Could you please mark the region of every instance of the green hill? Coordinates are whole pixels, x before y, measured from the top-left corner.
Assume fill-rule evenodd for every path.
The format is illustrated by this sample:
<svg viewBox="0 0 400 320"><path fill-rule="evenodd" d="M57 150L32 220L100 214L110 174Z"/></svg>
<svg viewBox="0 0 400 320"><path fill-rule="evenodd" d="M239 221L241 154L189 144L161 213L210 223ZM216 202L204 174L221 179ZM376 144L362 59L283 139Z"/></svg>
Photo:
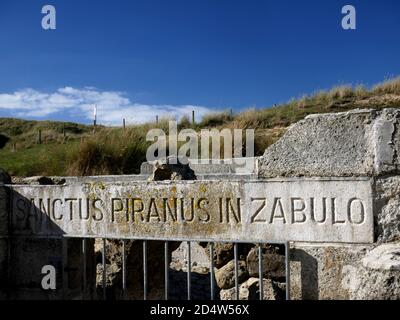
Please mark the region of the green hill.
<svg viewBox="0 0 400 320"><path fill-rule="evenodd" d="M121 128L99 126L93 135L93 127L69 122L39 121L31 121L9 118L0 118L0 166L11 174L19 176L44 175L80 175L138 173L141 164L145 159L146 151L149 143L145 141L145 135L149 129L158 127L168 131L168 125L166 119L160 121L158 125L151 123L127 127L125 131ZM324 113L345 111L360 108L373 108L378 109L394 107L400 107L400 77L383 82L371 88L347 86L336 87L328 91L321 91L295 99L281 105L260 109L249 109L234 115L229 112L222 112L205 116L202 121L193 125L188 118L183 118L179 124L179 128L191 128L198 130L205 128L218 128L243 129L252 128L256 130L255 150L257 155L261 155L267 147L278 139L290 124L294 123L313 113ZM41 139L39 144L39 131Z"/></svg>

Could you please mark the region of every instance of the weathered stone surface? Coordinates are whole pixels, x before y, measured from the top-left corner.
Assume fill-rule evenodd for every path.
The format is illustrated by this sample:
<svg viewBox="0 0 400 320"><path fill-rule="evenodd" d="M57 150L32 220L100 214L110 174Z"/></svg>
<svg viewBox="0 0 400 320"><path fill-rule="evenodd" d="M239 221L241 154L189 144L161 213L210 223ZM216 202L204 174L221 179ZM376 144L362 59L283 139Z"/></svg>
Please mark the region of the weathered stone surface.
<svg viewBox="0 0 400 320"><path fill-rule="evenodd" d="M399 130L400 120L400 109L385 109L380 112L379 116L374 123L373 140L375 152L375 174L379 175L399 173L400 166L400 159L399 155L400 147L400 134Z"/></svg>
<svg viewBox="0 0 400 320"><path fill-rule="evenodd" d="M323 247L309 244L296 244L291 254L291 295L293 299L314 300L349 300L388 299L400 299L400 272L398 268L399 263L400 243L378 246L347 245L327 246Z"/></svg>
<svg viewBox="0 0 400 320"><path fill-rule="evenodd" d="M400 243L391 244L385 244L378 247L369 252L363 259L362 262L364 267L372 270L389 271L399 271L400 276Z"/></svg>
<svg viewBox="0 0 400 320"><path fill-rule="evenodd" d="M262 256L263 276L264 278L273 279L281 279L285 277L285 256L279 253L272 249L268 248L264 248ZM247 269L251 277L259 277L259 263L258 248L256 247L251 249L247 256L246 262L247 264Z"/></svg>
<svg viewBox="0 0 400 320"><path fill-rule="evenodd" d="M212 258L214 262L216 268L220 268L233 259L234 255L233 248L233 243L215 243L214 246L213 256ZM207 254L210 258L211 260L209 248L208 246Z"/></svg>
<svg viewBox="0 0 400 320"><path fill-rule="evenodd" d="M227 289L232 288L235 284L235 264L233 259L221 268L216 270L215 275L216 282L219 288L223 289ZM238 279L239 283L245 281L249 277L246 268L246 261L238 261Z"/></svg>
<svg viewBox="0 0 400 320"><path fill-rule="evenodd" d="M56 177L52 176L51 179L57 184L66 184L68 185L73 184L94 183L92 184L101 183L105 183L107 182L112 183L117 182L119 183L124 182L145 181L149 179L149 175L111 175L107 176L92 176L76 177L78 176L72 177ZM16 179L14 176L13 179L21 181L21 179ZM26 184L23 183L24 179L22 179L22 184ZM20 184L16 182L12 184Z"/></svg>
<svg viewBox="0 0 400 320"><path fill-rule="evenodd" d="M213 258L215 268L220 268L234 258L234 247L233 243L214 243L213 254ZM252 244L240 243L242 244L238 244L238 258L241 260L245 260L248 253L253 246ZM210 253L210 243L204 243L204 246L208 249L205 251L207 255L209 260L211 260Z"/></svg>
<svg viewBox="0 0 400 320"><path fill-rule="evenodd" d="M196 273L208 273L210 265L210 260L204 248L197 243L192 241L190 248L191 252L191 256L192 270L193 271L197 270ZM187 269L188 253L188 247L187 242L182 242L177 249L172 252L171 261L171 266L173 265L175 270L180 271L185 271L185 273Z"/></svg>
<svg viewBox="0 0 400 320"><path fill-rule="evenodd" d="M141 165L140 169L140 173L141 175L145 175L147 176L152 174L154 169L154 165L151 163L147 162L143 162Z"/></svg>
<svg viewBox="0 0 400 320"><path fill-rule="evenodd" d="M40 176L37 176L33 177L12 177L12 183L15 184L19 184L38 185L61 185L65 183L67 179L60 177L50 177Z"/></svg>
<svg viewBox="0 0 400 320"><path fill-rule="evenodd" d="M15 234L24 235L60 235L66 233L75 236L92 236L109 238L131 237L157 239L204 241L235 241L240 240L249 242L284 241L349 242L373 242L372 186L370 180L361 178L351 180L335 178L336 179L274 179L266 181L204 181L148 182L138 181L130 183L88 183L46 187L42 186L12 186L13 196L13 207L12 224Z"/></svg>
<svg viewBox="0 0 400 320"><path fill-rule="evenodd" d="M399 109L386 109L382 111L370 110L357 110L343 113L311 115L304 120L293 125L279 141L266 150L264 156L260 158L259 167L259 177L302 176L370 176L379 174L399 172L399 161L398 151L400 147L398 130L400 113Z"/></svg>
<svg viewBox="0 0 400 320"><path fill-rule="evenodd" d="M374 201L375 205L375 237L379 243L394 241L399 241L400 239L400 176L391 176L387 177L377 178L375 184L375 197Z"/></svg>
<svg viewBox="0 0 400 320"><path fill-rule="evenodd" d="M384 244L368 252L362 260L362 263L355 265L346 265L343 269L343 275L342 286L349 291L349 298L353 300L400 300L400 243Z"/></svg>
<svg viewBox="0 0 400 320"><path fill-rule="evenodd" d="M291 252L290 275L291 273L291 298L297 300L346 300L350 299L352 291L348 287L343 286L342 282L347 272L345 266L356 267L369 249L369 246L351 245L333 245L303 244L297 243L292 245Z"/></svg>
<svg viewBox="0 0 400 320"><path fill-rule="evenodd" d="M259 300L259 278L250 278L245 282L240 285L239 290L239 300ZM263 300L280 300L284 299L284 288L282 285L267 279L263 279ZM236 300L235 287L230 289L220 291L220 300Z"/></svg>
<svg viewBox="0 0 400 320"><path fill-rule="evenodd" d="M238 174L236 175L244 174L251 175L256 173L257 158L251 157L243 158L223 159L219 160L213 159L201 159L197 160L193 159L190 159L190 167L195 171L196 175L231 174Z"/></svg>
<svg viewBox="0 0 400 320"><path fill-rule="evenodd" d="M189 166L194 172L195 176L202 176L223 175L241 175L245 174L252 178L256 171L257 158L251 158L246 158L224 159L217 160L215 159L189 159ZM142 175L149 175L153 174L155 163L143 162L140 171Z"/></svg>
<svg viewBox="0 0 400 320"><path fill-rule="evenodd" d="M399 290L400 284L400 278L398 272L376 272L372 271L365 273L360 273L357 269L351 273L349 271L349 277L351 280L352 285L351 287L351 294L348 299L355 300L400 300L400 294Z"/></svg>
<svg viewBox="0 0 400 320"><path fill-rule="evenodd" d="M215 164L217 163L213 163L209 162L211 163L190 163L190 167L194 170L194 172L202 174L227 174L232 173L232 165L223 163Z"/></svg>

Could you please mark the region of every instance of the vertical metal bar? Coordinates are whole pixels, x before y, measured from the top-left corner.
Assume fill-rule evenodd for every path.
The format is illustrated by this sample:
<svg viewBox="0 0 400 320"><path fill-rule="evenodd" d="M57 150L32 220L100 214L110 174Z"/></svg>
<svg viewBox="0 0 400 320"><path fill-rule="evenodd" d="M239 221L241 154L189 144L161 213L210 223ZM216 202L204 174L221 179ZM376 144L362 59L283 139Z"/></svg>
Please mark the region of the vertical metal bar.
<svg viewBox="0 0 400 320"><path fill-rule="evenodd" d="M288 240L285 245L285 258L286 284L286 300L290 300L290 243Z"/></svg>
<svg viewBox="0 0 400 320"><path fill-rule="evenodd" d="M148 292L147 293L148 288L147 273L147 240L144 240L143 243L143 288L144 300L147 300L147 296Z"/></svg>
<svg viewBox="0 0 400 320"><path fill-rule="evenodd" d="M235 273L235 290L236 300L239 300L239 289L238 272L239 267L238 264L238 244L236 243L234 243L234 255Z"/></svg>
<svg viewBox="0 0 400 320"><path fill-rule="evenodd" d="M84 300L86 299L87 291L87 241L84 237L84 239L82 239L82 258L83 270L82 275L83 287L82 300Z"/></svg>
<svg viewBox="0 0 400 320"><path fill-rule="evenodd" d="M164 246L164 257L165 263L164 267L165 285L165 300L168 300L169 296L168 294L169 292L169 252L168 245L169 245L168 241L165 241Z"/></svg>
<svg viewBox="0 0 400 320"><path fill-rule="evenodd" d="M63 237L62 240L62 276L63 286L62 291L63 299L66 300L68 299L68 289L69 285L68 274L68 239Z"/></svg>
<svg viewBox="0 0 400 320"><path fill-rule="evenodd" d="M258 250L259 270L258 269L259 275L259 299L262 300L264 299L263 288L263 261L262 248L262 244L259 244Z"/></svg>
<svg viewBox="0 0 400 320"><path fill-rule="evenodd" d="M189 240L187 243L188 258L187 259L187 300L191 300L191 243Z"/></svg>
<svg viewBox="0 0 400 320"><path fill-rule="evenodd" d="M210 284L211 296L211 300L214 300L214 289L215 291L214 284L214 258L213 260L214 254L214 244L212 241L210 244L210 258L211 262L210 269Z"/></svg>
<svg viewBox="0 0 400 320"><path fill-rule="evenodd" d="M106 264L106 240L104 237L102 240L103 244L102 251L102 259L103 275L102 279L103 293L103 300L106 300L106 279L107 275Z"/></svg>
<svg viewBox="0 0 400 320"><path fill-rule="evenodd" d="M125 299L126 295L126 245L125 247L126 241L124 240L122 240L122 285L123 295L123 299Z"/></svg>

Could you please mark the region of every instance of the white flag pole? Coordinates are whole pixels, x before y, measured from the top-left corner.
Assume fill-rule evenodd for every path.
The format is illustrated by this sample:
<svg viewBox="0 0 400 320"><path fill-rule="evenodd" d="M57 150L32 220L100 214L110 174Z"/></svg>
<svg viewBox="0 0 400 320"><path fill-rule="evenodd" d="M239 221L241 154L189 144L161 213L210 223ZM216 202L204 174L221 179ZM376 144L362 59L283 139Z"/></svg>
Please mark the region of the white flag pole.
<svg viewBox="0 0 400 320"><path fill-rule="evenodd" d="M94 118L94 127L96 127L97 121L97 106L98 105L94 104L94 112L93 110L94 114L93 112Z"/></svg>

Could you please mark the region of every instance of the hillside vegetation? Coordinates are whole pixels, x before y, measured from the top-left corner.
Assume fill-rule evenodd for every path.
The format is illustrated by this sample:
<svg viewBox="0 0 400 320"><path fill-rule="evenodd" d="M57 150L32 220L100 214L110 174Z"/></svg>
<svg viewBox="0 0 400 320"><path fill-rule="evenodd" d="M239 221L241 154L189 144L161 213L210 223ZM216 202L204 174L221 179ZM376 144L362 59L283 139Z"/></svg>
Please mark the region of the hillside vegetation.
<svg viewBox="0 0 400 320"><path fill-rule="evenodd" d="M149 129L158 127L168 132L168 123L166 118L158 123L149 123L127 127L125 131L119 127L108 127L98 126L93 133L93 127L79 124L47 121L30 121L7 118L0 118L0 166L11 174L18 176L47 175L76 175L121 174L138 173L141 163L145 160L147 147L151 144L144 139ZM325 113L345 111L360 108L372 108L379 109L393 107L400 107L400 78L395 78L379 84L369 89L362 86L344 86L336 87L328 91L322 91L311 94L298 99L293 99L287 103L269 108L257 109L249 109L237 114L223 112L206 115L199 123L193 124L186 116L179 121L179 129L190 128L197 130L214 128L247 129L256 129L255 155L261 155L267 147L276 141L285 131L288 125L296 122L313 113ZM39 143L39 130L41 134L41 143Z"/></svg>

